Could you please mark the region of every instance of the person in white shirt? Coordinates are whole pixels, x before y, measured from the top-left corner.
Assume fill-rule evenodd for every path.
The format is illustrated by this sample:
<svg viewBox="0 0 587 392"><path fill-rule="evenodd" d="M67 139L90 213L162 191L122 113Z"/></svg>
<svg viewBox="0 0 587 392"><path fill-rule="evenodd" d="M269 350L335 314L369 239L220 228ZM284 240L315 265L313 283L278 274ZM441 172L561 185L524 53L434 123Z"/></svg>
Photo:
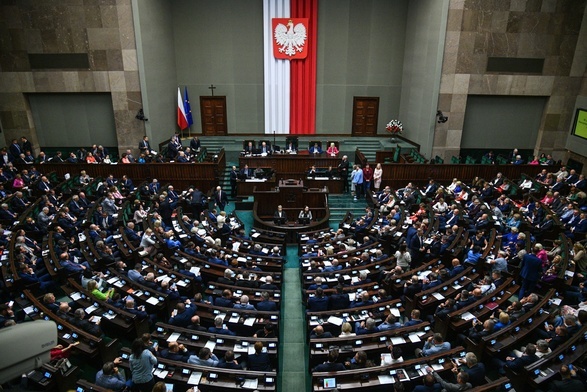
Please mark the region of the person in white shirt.
<svg viewBox="0 0 587 392"><path fill-rule="evenodd" d="M434 212L439 213L443 213L447 211L448 209L448 205L444 200L443 198L440 198L439 201L434 204L433 207Z"/></svg>

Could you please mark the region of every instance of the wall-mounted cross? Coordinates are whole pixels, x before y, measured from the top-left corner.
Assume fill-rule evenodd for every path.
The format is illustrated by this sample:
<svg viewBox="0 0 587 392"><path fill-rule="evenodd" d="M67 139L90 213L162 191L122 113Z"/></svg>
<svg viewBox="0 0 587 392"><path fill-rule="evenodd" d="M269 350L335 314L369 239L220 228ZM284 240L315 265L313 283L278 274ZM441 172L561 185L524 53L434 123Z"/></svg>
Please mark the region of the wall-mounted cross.
<svg viewBox="0 0 587 392"><path fill-rule="evenodd" d="M216 89L216 88L212 83L210 87L208 87L211 91L212 96L214 96L214 89Z"/></svg>

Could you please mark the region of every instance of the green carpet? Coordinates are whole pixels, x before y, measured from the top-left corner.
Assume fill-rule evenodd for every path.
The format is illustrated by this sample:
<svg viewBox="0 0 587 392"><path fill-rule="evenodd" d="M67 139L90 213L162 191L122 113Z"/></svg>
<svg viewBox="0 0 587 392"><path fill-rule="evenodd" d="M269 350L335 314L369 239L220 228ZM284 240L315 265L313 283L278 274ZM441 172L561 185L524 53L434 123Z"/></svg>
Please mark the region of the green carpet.
<svg viewBox="0 0 587 392"><path fill-rule="evenodd" d="M297 392L310 389L311 378L308 372L308 347L306 343L306 330L305 309L302 303L302 296L297 245L288 245L286 263L283 271L282 300L280 335L280 365L278 381L278 390L285 392Z"/></svg>

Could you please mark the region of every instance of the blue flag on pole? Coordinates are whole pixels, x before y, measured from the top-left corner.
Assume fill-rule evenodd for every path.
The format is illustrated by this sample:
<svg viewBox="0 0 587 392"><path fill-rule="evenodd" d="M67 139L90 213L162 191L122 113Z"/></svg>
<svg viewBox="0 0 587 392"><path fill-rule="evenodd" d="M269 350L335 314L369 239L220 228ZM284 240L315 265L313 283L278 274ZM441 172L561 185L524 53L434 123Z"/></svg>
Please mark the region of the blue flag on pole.
<svg viewBox="0 0 587 392"><path fill-rule="evenodd" d="M184 97L185 95L184 102L184 107L186 118L188 123L188 127L192 125L193 124L193 120L191 110L188 94L187 85L184 89Z"/></svg>

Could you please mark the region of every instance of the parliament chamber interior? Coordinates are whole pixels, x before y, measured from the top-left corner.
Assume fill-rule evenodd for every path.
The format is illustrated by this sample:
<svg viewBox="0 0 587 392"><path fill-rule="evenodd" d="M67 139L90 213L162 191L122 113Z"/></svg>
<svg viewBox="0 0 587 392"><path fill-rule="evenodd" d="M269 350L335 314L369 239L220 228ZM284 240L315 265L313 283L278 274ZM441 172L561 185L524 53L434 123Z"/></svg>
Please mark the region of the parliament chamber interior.
<svg viewBox="0 0 587 392"><path fill-rule="evenodd" d="M366 0L103 0L27 2L0 1L0 391L226 391L587 391L587 184L584 167L587 162L586 1L562 0Z"/></svg>

